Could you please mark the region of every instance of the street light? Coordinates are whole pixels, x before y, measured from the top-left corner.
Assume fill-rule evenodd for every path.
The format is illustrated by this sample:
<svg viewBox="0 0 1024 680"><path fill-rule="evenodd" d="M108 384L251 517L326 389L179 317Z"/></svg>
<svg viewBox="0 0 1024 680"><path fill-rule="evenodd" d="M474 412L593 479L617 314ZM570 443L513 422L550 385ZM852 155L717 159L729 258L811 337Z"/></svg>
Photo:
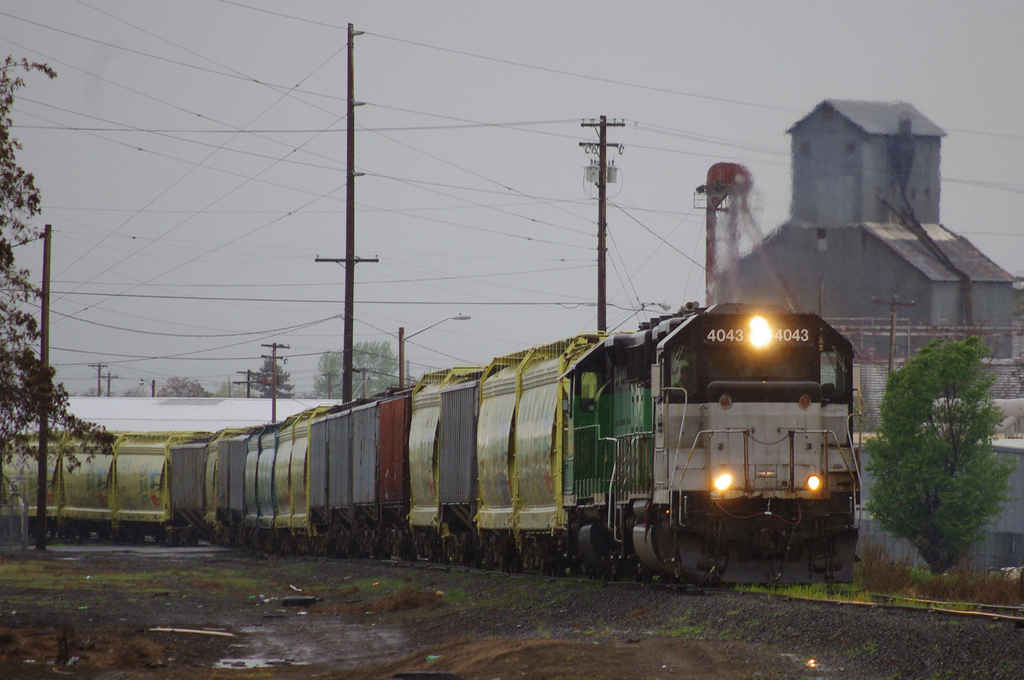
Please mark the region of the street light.
<svg viewBox="0 0 1024 680"><path fill-rule="evenodd" d="M399 348L399 389L404 389L405 385L405 343L406 339L413 337L447 321L454 320L458 321L471 320L471 315L461 315L452 316L441 319L427 326L406 335L404 327L399 328L398 338Z"/></svg>

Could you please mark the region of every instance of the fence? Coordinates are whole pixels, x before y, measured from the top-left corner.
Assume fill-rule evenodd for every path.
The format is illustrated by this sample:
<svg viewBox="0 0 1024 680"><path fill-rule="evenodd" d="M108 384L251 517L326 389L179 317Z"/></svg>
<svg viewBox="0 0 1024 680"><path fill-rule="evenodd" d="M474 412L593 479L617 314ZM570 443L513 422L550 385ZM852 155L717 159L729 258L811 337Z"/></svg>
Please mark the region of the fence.
<svg viewBox="0 0 1024 680"><path fill-rule="evenodd" d="M0 504L0 551L9 553L19 550L28 549L28 524L27 509L18 497L12 497L9 503Z"/></svg>

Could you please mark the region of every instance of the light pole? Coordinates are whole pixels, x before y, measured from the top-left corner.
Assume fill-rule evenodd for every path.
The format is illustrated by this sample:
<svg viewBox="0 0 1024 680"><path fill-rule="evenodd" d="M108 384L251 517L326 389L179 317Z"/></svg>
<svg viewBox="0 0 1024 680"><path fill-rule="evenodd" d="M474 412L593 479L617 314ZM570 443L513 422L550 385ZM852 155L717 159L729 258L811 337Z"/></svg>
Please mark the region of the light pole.
<svg viewBox="0 0 1024 680"><path fill-rule="evenodd" d="M405 385L405 341L409 338L424 332L447 321L453 320L462 321L471 319L470 315L457 315L441 319L427 326L406 335L404 327L400 327L398 333L399 355L399 389L404 389Z"/></svg>

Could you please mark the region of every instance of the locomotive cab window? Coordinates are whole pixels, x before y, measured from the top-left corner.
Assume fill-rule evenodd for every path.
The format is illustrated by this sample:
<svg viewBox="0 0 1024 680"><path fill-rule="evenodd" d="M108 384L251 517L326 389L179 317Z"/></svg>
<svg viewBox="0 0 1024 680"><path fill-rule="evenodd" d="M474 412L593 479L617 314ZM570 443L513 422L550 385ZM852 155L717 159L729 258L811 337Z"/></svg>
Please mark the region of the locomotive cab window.
<svg viewBox="0 0 1024 680"><path fill-rule="evenodd" d="M579 385L580 407L582 412L592 412L596 410L596 404L598 393L598 374L589 370L588 372L583 373L579 381Z"/></svg>
<svg viewBox="0 0 1024 680"><path fill-rule="evenodd" d="M665 390L667 401L674 403L684 403L687 393L692 400L696 386L696 359L694 351L685 347L679 347L672 351L668 361L666 386L673 389Z"/></svg>
<svg viewBox="0 0 1024 680"><path fill-rule="evenodd" d="M830 350L820 352L820 379L822 399L826 401L832 401L841 400L846 391L846 375L847 369L841 355L835 351Z"/></svg>

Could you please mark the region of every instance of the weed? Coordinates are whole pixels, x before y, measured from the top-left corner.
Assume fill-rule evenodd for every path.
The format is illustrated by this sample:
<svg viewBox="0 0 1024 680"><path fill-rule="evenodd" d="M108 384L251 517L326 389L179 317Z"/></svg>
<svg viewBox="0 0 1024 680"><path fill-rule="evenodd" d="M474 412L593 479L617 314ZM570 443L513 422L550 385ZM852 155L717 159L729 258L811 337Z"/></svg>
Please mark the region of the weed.
<svg viewBox="0 0 1024 680"><path fill-rule="evenodd" d="M926 570L914 567L909 558L893 559L884 548L876 544L868 544L861 551L856 573L856 586L859 591L900 595L910 598L937 599L954 602L974 602L987 604L1020 605L1024 600L1021 580L1004 577L1000 574L980 574L972 571L962 563L944 575L934 575Z"/></svg>
<svg viewBox="0 0 1024 680"><path fill-rule="evenodd" d="M694 638L701 637L707 634L708 630L705 626L697 624L692 621L692 615L688 614L671 618L666 621L664 626L661 631L661 634L669 637L677 637Z"/></svg>

